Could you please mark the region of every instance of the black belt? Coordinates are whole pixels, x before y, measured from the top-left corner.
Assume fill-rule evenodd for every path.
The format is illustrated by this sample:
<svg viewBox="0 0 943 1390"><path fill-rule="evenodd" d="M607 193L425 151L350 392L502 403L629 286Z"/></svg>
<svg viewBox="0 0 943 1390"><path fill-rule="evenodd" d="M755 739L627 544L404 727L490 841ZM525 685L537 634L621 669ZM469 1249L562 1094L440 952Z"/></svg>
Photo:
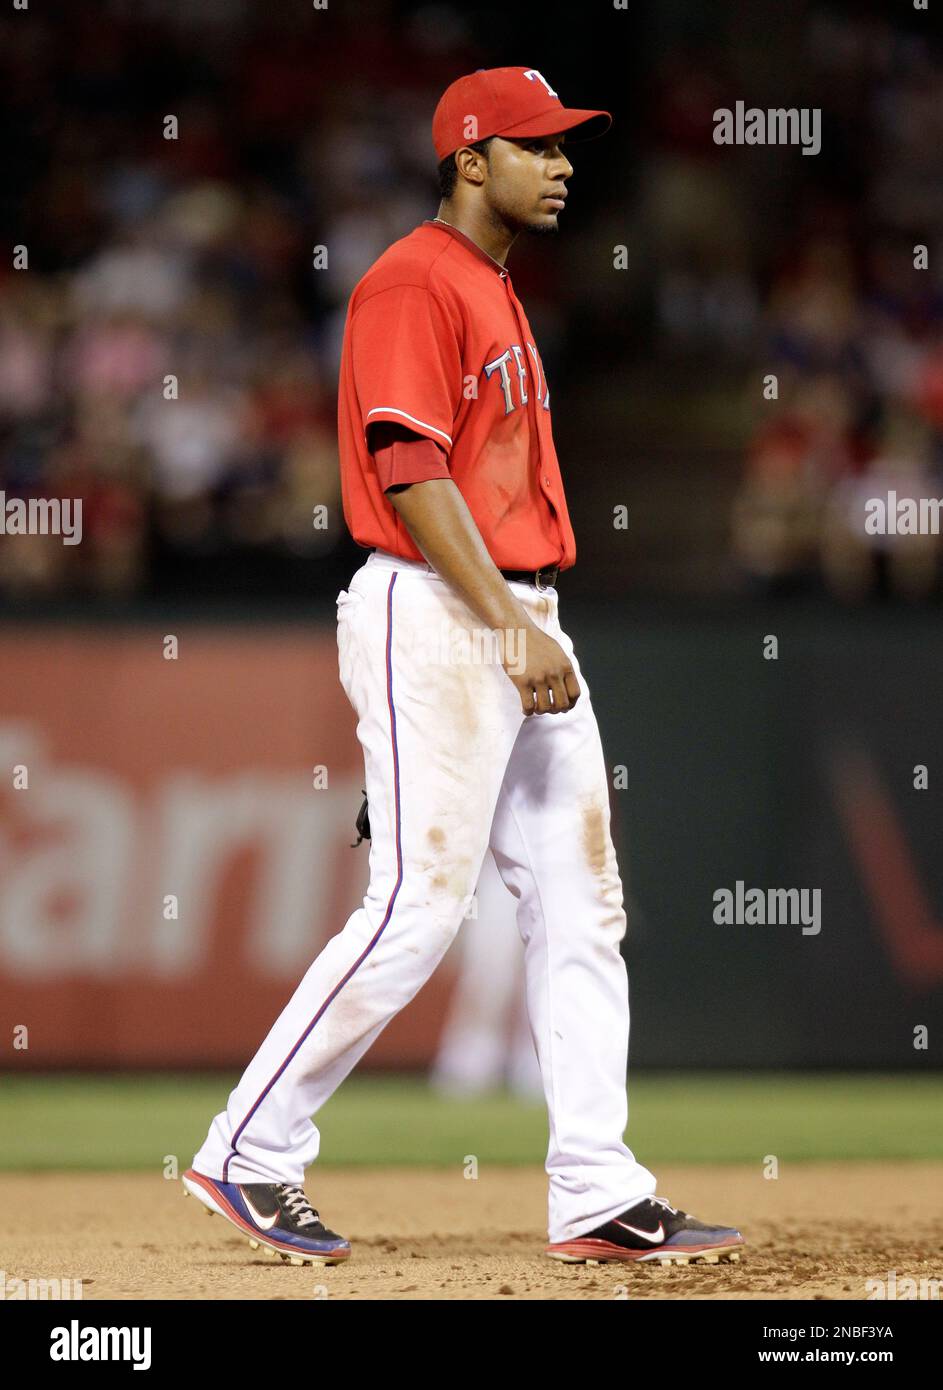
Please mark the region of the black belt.
<svg viewBox="0 0 943 1390"><path fill-rule="evenodd" d="M559 573L559 565L543 566L535 571L511 570L501 570L502 575L508 580L524 582L535 586L539 590L547 589L556 585Z"/></svg>

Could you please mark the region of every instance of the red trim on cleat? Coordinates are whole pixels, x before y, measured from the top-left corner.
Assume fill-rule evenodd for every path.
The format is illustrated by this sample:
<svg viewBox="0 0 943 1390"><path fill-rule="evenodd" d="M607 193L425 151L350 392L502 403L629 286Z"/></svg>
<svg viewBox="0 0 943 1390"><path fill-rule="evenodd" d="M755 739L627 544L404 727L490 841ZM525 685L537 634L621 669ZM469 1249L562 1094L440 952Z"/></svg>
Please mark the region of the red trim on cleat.
<svg viewBox="0 0 943 1390"><path fill-rule="evenodd" d="M716 1241L697 1246L691 1245L680 1246L667 1243L644 1249L632 1249L596 1238L584 1237L546 1246L545 1253L549 1256L577 1261L586 1260L633 1262L664 1258L680 1259L741 1248L744 1244L743 1240Z"/></svg>
<svg viewBox="0 0 943 1390"><path fill-rule="evenodd" d="M195 1182L210 1194L216 1202L225 1208L225 1216L241 1230L261 1245L305 1260L339 1262L349 1258L351 1252L350 1248L333 1250L324 1252L306 1251L297 1246L281 1242L276 1238L245 1221L232 1205L223 1193L219 1191L212 1181L194 1170L190 1169L183 1175Z"/></svg>

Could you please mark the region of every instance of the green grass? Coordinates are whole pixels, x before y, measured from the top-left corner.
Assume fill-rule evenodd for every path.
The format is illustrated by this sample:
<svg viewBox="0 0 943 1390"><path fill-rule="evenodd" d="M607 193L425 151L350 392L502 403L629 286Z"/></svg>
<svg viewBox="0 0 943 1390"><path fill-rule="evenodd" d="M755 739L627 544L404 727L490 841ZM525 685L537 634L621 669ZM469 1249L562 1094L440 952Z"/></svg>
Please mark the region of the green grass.
<svg viewBox="0 0 943 1390"><path fill-rule="evenodd" d="M672 1074L635 1076L631 1082L628 1142L646 1164L757 1162L770 1153L782 1160L943 1158L943 1075ZM224 1106L235 1077L179 1075L107 1076L16 1076L0 1075L0 1171L146 1169L175 1154L184 1167L202 1142L211 1117ZM548 1125L543 1105L524 1104L502 1093L471 1100L443 1100L420 1079L368 1076L350 1078L317 1117L322 1136L322 1165L453 1165L469 1153L491 1163L543 1163Z"/></svg>

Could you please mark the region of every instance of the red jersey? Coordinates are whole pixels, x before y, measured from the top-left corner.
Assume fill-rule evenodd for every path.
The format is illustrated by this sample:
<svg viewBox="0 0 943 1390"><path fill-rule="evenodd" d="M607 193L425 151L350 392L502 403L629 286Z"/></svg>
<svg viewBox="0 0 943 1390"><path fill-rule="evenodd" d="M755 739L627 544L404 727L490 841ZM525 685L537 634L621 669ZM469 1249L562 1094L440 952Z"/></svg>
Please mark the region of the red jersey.
<svg viewBox="0 0 943 1390"><path fill-rule="evenodd" d="M402 425L439 446L424 477L451 477L464 498L494 562L500 569L535 569L554 564L565 570L575 563L576 549L551 430L548 383L532 332L506 270L457 229L430 219L393 245L372 266L352 293L345 327L339 383L339 448L344 516L355 541L410 559L424 559L383 490L368 440L369 426L382 420Z"/></svg>

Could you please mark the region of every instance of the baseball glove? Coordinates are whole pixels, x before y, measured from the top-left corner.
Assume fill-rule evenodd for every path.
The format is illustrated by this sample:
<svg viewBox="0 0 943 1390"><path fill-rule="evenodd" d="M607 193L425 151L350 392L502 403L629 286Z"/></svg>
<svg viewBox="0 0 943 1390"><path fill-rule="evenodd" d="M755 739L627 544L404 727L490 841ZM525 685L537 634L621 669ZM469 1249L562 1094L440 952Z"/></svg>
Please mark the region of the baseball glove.
<svg viewBox="0 0 943 1390"><path fill-rule="evenodd" d="M356 829L358 833L358 840L352 844L351 847L358 847L364 838L371 839L371 833L368 812L368 804L365 789L363 789L364 800L359 813L356 819Z"/></svg>

